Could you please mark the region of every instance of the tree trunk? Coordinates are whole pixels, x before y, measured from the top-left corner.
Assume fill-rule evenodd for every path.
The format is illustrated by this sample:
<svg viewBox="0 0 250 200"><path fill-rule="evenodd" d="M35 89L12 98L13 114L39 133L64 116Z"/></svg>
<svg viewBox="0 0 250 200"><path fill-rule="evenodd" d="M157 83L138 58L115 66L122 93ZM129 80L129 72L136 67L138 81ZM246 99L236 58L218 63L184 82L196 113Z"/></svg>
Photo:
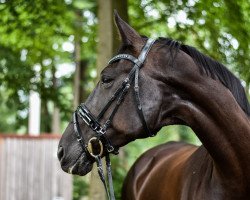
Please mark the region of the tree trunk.
<svg viewBox="0 0 250 200"><path fill-rule="evenodd" d="M100 76L99 76L102 69L106 66L108 61L113 55L117 49L119 44L119 38L118 33L114 24L113 16L114 14L114 9L116 9L121 17L126 21L128 20L127 9L127 0L98 0L98 11L99 27L98 33L99 41L98 46L97 67L98 81ZM105 200L106 196L104 188L98 176L96 166L95 166L92 171L90 182L90 190L89 199L94 200ZM105 163L104 159L102 163Z"/></svg>
<svg viewBox="0 0 250 200"><path fill-rule="evenodd" d="M81 42L80 31L81 33L80 26L79 27L82 16L81 18L81 11L77 10L75 14L76 16L77 21L75 23L75 60L75 64L76 70L75 68L74 83L74 99L73 103L74 111L80 103L80 91L81 73Z"/></svg>
<svg viewBox="0 0 250 200"><path fill-rule="evenodd" d="M52 120L52 133L54 133L59 134L60 132L60 111L58 107L57 107L55 103L56 99L54 97L53 101L54 99L53 107L54 105L53 109ZM52 67L52 71L53 79L52 77L53 87L54 91L56 91L58 87L58 81L55 75L56 71L56 69L54 65Z"/></svg>
<svg viewBox="0 0 250 200"><path fill-rule="evenodd" d="M119 37L118 32L114 23L114 10L116 9L121 17L124 19L122 20L128 21L127 6L127 0L98 0L98 17L99 21L98 34L99 40L98 47L97 66L97 70L98 78L101 71L106 65L108 61L119 47Z"/></svg>
<svg viewBox="0 0 250 200"><path fill-rule="evenodd" d="M39 135L41 131L40 130L41 107L41 99L39 93L34 91L30 90L29 103L29 111L28 128L28 134L31 135Z"/></svg>
<svg viewBox="0 0 250 200"><path fill-rule="evenodd" d="M52 132L51 131L51 126L50 122L51 118L48 107L48 98L46 93L45 80L45 67L42 63L42 60L41 62L40 81L40 88L41 106L41 132L48 133Z"/></svg>
<svg viewBox="0 0 250 200"><path fill-rule="evenodd" d="M76 66L74 77L74 101L73 103L74 111L80 103L80 83L81 77L80 71L81 64L80 66L81 54L80 42L78 38L79 37L75 37L75 68Z"/></svg>
<svg viewBox="0 0 250 200"><path fill-rule="evenodd" d="M246 86L245 88L248 99L249 101L250 99L250 82L249 84L247 81Z"/></svg>
<svg viewBox="0 0 250 200"><path fill-rule="evenodd" d="M85 101L87 96L86 95L86 91L84 85L83 86L82 82L86 82L86 74L87 66L88 64L86 60L81 60L80 65L80 79L81 81L80 86L79 90L80 88L79 94L80 102L84 102Z"/></svg>

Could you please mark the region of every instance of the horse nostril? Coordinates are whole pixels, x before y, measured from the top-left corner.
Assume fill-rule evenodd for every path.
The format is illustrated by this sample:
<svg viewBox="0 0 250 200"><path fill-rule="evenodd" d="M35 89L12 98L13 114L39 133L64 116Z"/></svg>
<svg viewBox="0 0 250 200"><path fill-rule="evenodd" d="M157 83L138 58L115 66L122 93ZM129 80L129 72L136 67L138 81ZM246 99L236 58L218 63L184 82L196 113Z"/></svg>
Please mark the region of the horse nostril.
<svg viewBox="0 0 250 200"><path fill-rule="evenodd" d="M62 158L63 158L64 152L64 151L62 146L61 145L58 149L57 155L59 160L60 162Z"/></svg>

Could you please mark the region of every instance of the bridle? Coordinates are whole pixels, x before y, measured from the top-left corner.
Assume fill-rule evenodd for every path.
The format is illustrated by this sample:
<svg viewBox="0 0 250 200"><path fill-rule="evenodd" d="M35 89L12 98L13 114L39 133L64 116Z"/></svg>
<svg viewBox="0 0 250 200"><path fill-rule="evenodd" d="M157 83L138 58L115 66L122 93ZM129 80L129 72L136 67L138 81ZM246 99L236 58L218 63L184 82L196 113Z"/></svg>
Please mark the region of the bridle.
<svg viewBox="0 0 250 200"><path fill-rule="evenodd" d="M89 110L83 102L77 109L73 115L74 131L76 135L78 141L81 145L84 151L90 158L94 158L97 164L99 176L103 183L107 194L110 199L115 199L114 194L112 178L111 169L111 165L109 155L110 153L114 154L118 154L118 148L113 146L106 134L107 130L110 126L115 115L124 98L128 91L131 85L134 80L134 92L137 110L140 119L144 129L150 137L155 136L150 131L145 119L142 108L139 92L139 71L142 67L145 60L151 48L155 41L154 39L148 39L146 43L142 49L140 54L138 58L128 54L119 54L113 57L107 64L110 64L122 59L129 60L134 64L133 67L121 85L110 98L97 117L94 116ZM87 142L87 144L84 140L83 136L78 120L78 115L96 135ZM108 187L106 183L105 178L102 167L101 157L105 151L106 155L106 161L109 184L109 188L110 192L108 192ZM116 99L116 104L108 118L103 125L100 122L106 112ZM98 147L98 151L97 149L92 147Z"/></svg>

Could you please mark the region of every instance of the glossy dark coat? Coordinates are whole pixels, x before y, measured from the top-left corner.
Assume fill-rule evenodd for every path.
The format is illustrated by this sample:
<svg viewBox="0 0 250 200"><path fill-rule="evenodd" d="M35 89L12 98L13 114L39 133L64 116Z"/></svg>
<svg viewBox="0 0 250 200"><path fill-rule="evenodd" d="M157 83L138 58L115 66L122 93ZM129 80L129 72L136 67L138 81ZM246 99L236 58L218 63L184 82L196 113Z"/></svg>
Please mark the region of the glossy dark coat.
<svg viewBox="0 0 250 200"><path fill-rule="evenodd" d="M180 200L194 199L201 200L221 200L250 199L250 139L249 106L243 88L238 80L222 66L189 47L167 39L159 39L153 46L140 73L140 96L146 120L151 131L155 133L163 126L174 124L185 124L192 128L204 145L198 148L184 143L177 143L167 144L152 150L139 160L128 176L122 199L131 200L135 199L144 200L155 199ZM133 92L129 91L116 114L112 125L107 134L113 144L118 147L125 145L135 139L148 137L144 131L136 110ZM87 100L86 104L93 114L97 115L108 100L124 79L131 68L131 63L125 60L121 60L106 67L101 74L101 80ZM71 121L66 129L59 144L58 156L63 170L67 172L70 170L73 174L86 175L92 168L93 161L89 160L76 139ZM146 37L141 37L137 32L116 15L116 23L122 39L122 45L119 53L127 53L137 57L146 41ZM93 132L82 122L80 125L86 141L93 137ZM109 115L110 109L104 117Z"/></svg>

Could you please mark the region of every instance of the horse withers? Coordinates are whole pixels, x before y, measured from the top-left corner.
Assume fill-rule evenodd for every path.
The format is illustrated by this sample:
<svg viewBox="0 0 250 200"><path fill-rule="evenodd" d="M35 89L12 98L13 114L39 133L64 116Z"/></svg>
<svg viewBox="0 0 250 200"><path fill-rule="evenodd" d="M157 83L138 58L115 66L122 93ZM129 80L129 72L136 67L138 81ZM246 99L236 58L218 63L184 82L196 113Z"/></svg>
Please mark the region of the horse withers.
<svg viewBox="0 0 250 200"><path fill-rule="evenodd" d="M127 181L136 181L138 187L132 188L135 196L123 197L127 199L171 199L223 200L250 199L250 125L249 121L250 109L244 89L239 80L221 64L202 54L194 48L166 38L161 38L153 40L141 36L116 14L115 19L122 41L118 54L109 63L102 72L100 81L85 103L80 105L64 133L59 144L58 156L63 170L74 174L84 175L90 172L95 161L112 153L117 153L118 148L136 139L148 137L154 135L164 126L175 124L183 124L191 127L202 143L202 146L198 148L184 143L172 143L152 150L153 158L143 167L141 172L136 171L141 167L135 166L134 175L128 177ZM136 163L140 164L148 161L142 158Z"/></svg>

